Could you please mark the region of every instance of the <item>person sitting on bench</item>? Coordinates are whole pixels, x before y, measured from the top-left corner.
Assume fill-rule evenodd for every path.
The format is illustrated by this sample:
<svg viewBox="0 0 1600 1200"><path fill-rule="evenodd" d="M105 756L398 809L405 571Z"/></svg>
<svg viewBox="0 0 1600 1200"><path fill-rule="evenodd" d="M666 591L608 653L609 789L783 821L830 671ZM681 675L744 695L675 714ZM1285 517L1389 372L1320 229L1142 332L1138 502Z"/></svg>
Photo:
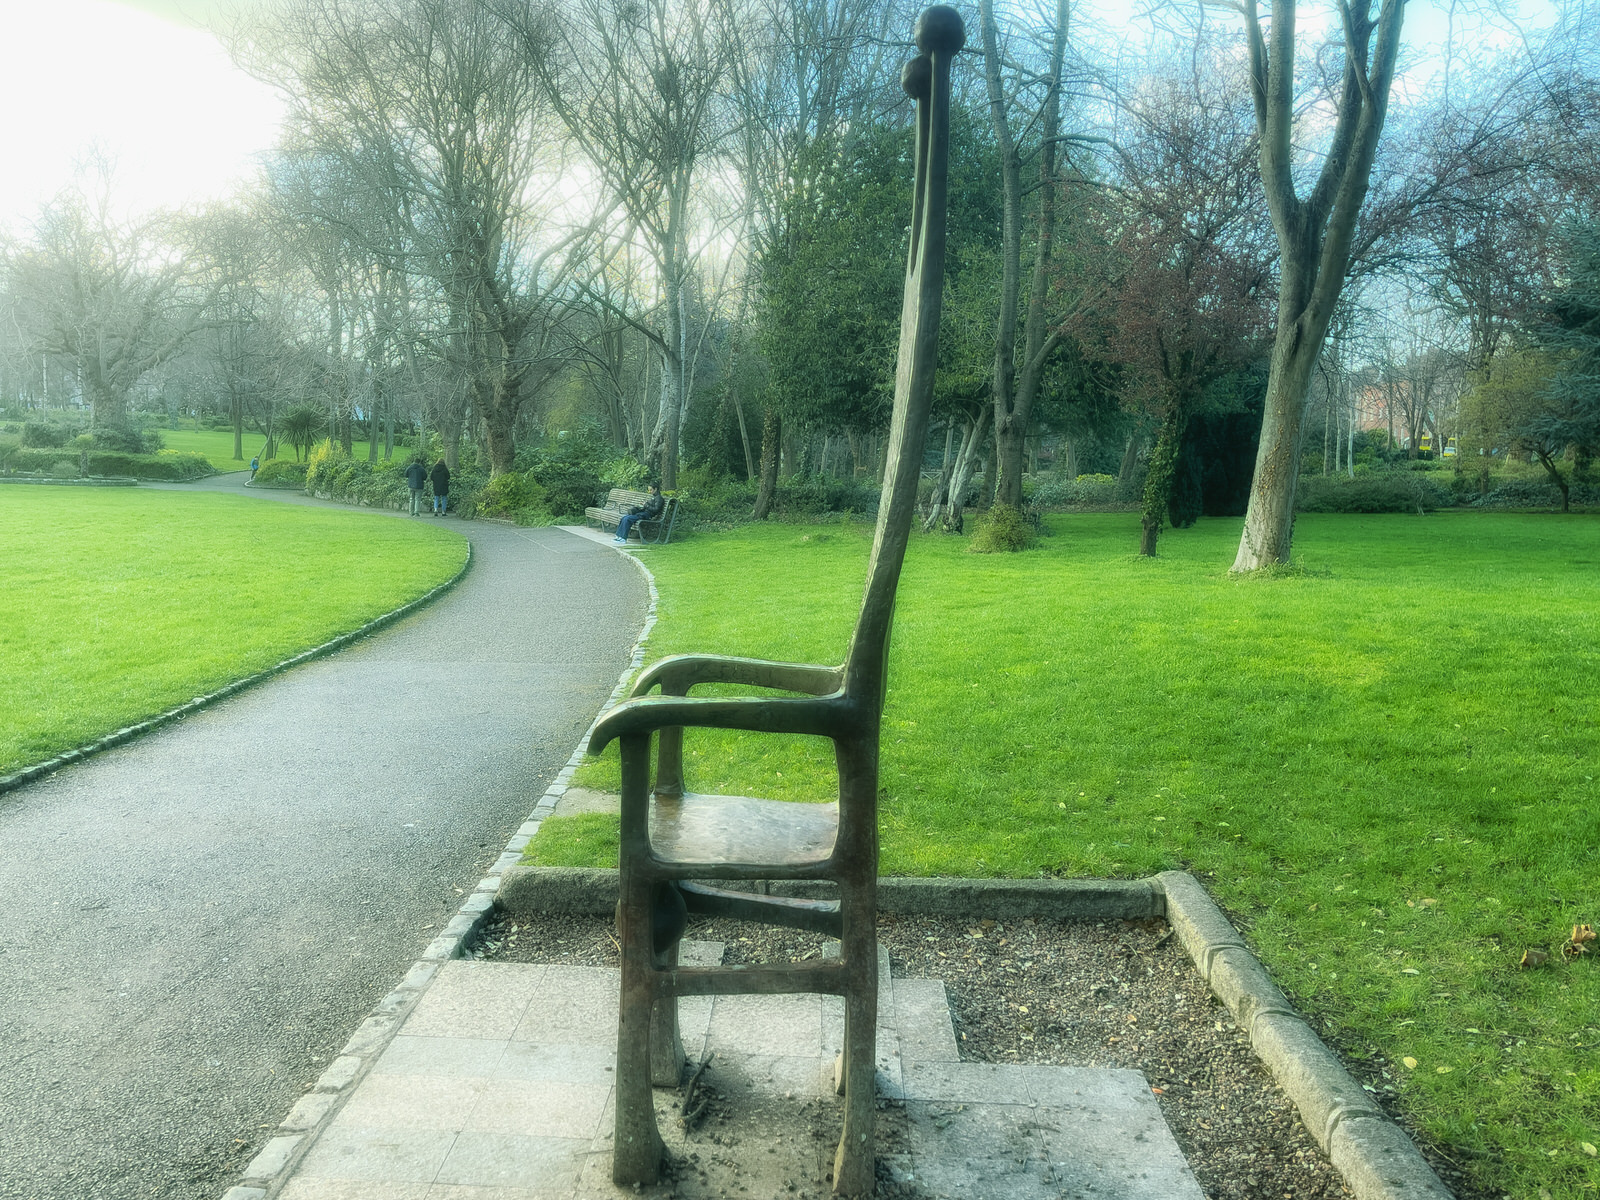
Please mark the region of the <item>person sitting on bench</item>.
<svg viewBox="0 0 1600 1200"><path fill-rule="evenodd" d="M649 497L644 505L634 507L620 518L614 543L625 543L633 526L642 521L658 518L663 511L665 503L661 495L659 484L652 483L649 488Z"/></svg>

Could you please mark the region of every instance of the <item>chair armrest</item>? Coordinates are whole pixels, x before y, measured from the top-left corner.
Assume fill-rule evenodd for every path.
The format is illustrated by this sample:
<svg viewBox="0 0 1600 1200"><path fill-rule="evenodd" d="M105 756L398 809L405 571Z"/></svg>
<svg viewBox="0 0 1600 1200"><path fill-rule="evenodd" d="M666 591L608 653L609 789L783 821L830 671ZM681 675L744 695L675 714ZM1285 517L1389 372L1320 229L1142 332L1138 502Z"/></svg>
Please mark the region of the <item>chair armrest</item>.
<svg viewBox="0 0 1600 1200"><path fill-rule="evenodd" d="M643 696L656 686L661 686L665 694L685 695L692 686L704 683L729 683L750 685L821 696L837 691L843 683L843 668L767 661L758 659L713 655L677 655L660 660L642 672L629 692L632 697Z"/></svg>
<svg viewBox="0 0 1600 1200"><path fill-rule="evenodd" d="M627 700L605 713L596 724L587 751L595 755L616 738L676 727L725 728L758 732L800 734L844 739L861 732L865 721L856 703L842 694L811 698L718 697L644 697Z"/></svg>

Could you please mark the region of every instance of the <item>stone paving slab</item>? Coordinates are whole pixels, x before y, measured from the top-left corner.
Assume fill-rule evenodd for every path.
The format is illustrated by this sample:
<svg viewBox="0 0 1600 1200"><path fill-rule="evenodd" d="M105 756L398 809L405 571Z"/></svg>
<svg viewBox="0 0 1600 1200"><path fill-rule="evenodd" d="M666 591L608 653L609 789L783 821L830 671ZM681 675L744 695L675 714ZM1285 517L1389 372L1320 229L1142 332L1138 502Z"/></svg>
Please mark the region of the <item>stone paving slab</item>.
<svg viewBox="0 0 1600 1200"><path fill-rule="evenodd" d="M650 1189L619 1189L610 1182L617 974L613 969L456 960L444 963L430 988L279 1191L280 1200L609 1200L641 1195L699 1200L721 1195L823 1197L838 1125L832 1073L840 1024L836 998L819 996L713 997L682 1004L683 1038L690 1055L709 1057L705 1079L714 1086L726 1119L693 1135L683 1132L677 1092L657 1089L658 1123L678 1166L676 1178ZM881 1156L890 1173L922 1200L1033 1200L1202 1200L1200 1192L1138 1071L960 1063L941 982L891 979L885 970L879 1033L880 1087L893 1102L882 1118ZM685 961L715 962L723 947L685 942Z"/></svg>

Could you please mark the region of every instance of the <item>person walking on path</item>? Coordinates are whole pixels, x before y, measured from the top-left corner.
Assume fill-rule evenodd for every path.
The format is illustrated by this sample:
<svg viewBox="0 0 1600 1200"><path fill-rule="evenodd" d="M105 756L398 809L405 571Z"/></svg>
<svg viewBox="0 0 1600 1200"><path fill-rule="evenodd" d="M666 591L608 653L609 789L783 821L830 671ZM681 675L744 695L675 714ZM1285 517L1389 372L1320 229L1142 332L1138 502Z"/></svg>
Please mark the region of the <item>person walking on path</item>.
<svg viewBox="0 0 1600 1200"><path fill-rule="evenodd" d="M259 467L259 456L253 456L249 464L250 476L250 481L253 482Z"/></svg>
<svg viewBox="0 0 1600 1200"><path fill-rule="evenodd" d="M410 492L410 515L414 517L420 515L423 488L427 482L428 473L423 461L419 458L413 460L406 469L405 476Z"/></svg>
<svg viewBox="0 0 1600 1200"><path fill-rule="evenodd" d="M633 526L642 521L659 517L664 507L664 501L661 495L659 484L651 483L649 490L649 497L644 505L634 507L620 518L614 542L621 544L626 542Z"/></svg>
<svg viewBox="0 0 1600 1200"><path fill-rule="evenodd" d="M442 457L433 467L430 476L433 494L433 513L440 516L444 515L447 507L450 478L450 472Z"/></svg>

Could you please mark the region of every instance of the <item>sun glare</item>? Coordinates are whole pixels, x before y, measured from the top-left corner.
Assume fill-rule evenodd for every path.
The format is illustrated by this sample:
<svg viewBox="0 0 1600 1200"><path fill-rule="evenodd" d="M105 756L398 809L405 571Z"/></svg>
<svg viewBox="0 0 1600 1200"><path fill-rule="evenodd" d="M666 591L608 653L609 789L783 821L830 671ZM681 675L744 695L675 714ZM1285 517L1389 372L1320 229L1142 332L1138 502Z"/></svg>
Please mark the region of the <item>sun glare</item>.
<svg viewBox="0 0 1600 1200"><path fill-rule="evenodd" d="M98 151L114 164L113 205L126 214L179 206L229 194L249 174L256 159L274 140L282 106L271 89L240 72L210 33L181 27L151 14L101 0L0 0L0 45L7 49L0 75L0 159L0 226L15 227L30 220L44 203L72 182L76 165Z"/></svg>

